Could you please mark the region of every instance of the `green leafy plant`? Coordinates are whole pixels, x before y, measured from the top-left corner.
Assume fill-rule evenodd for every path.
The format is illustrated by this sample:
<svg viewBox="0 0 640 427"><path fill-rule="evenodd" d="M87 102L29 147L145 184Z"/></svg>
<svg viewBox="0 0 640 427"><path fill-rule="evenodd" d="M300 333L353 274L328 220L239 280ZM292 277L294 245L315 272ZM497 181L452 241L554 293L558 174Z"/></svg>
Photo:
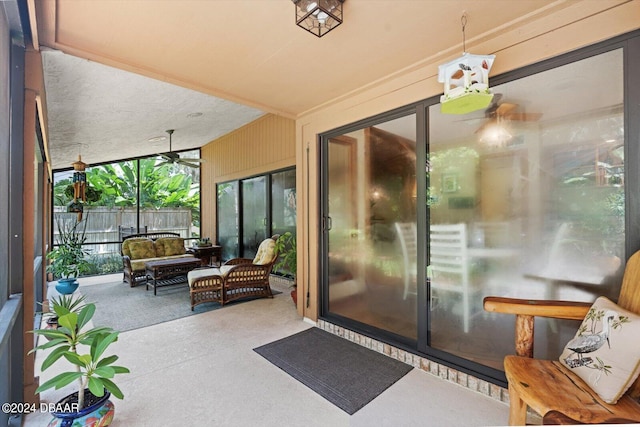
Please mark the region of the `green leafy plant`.
<svg viewBox="0 0 640 427"><path fill-rule="evenodd" d="M196 246L209 246L211 245L211 241L210 238L206 237L205 237L198 239L196 242Z"/></svg>
<svg viewBox="0 0 640 427"><path fill-rule="evenodd" d="M30 353L40 350L51 350L40 367L44 371L63 358L71 364L74 369L57 375L37 387L36 394L51 388L60 389L77 380L78 386L78 405L80 409L84 408L86 388L96 397L103 397L106 389L115 397L122 399L124 395L118 386L112 380L116 375L130 372L128 368L114 365L119 357L115 355L104 356L105 352L110 345L117 340L119 332L107 327L85 328L95 313L95 304L89 303L82 306L78 311L78 306L73 306L71 310L68 305L60 304L60 300L52 300L53 310L58 316L58 328L54 330L50 329L39 329L31 332L43 336L50 341L34 348ZM81 353L81 345L89 347L89 353Z"/></svg>
<svg viewBox="0 0 640 427"><path fill-rule="evenodd" d="M47 267L47 271L53 274L55 278L76 278L81 274L89 270L90 266L89 262L85 258L88 254L87 250L83 248L83 244L86 240L86 228L87 224L86 220L69 222L58 217L57 224L59 233L58 238L58 246L53 249L47 254L47 259L51 262Z"/></svg>
<svg viewBox="0 0 640 427"><path fill-rule="evenodd" d="M83 295L74 295L76 294L66 295L63 294L51 299L51 307L50 311L43 313L43 318L47 319L47 323L52 323L57 324L58 318L63 315L71 312L78 313L85 305L84 301L87 298Z"/></svg>
<svg viewBox="0 0 640 427"><path fill-rule="evenodd" d="M297 254L296 237L290 232L285 232L284 234L280 235L276 241L276 251L278 254L278 260L274 266L274 270L277 271L287 272L294 276L294 284L297 270Z"/></svg>

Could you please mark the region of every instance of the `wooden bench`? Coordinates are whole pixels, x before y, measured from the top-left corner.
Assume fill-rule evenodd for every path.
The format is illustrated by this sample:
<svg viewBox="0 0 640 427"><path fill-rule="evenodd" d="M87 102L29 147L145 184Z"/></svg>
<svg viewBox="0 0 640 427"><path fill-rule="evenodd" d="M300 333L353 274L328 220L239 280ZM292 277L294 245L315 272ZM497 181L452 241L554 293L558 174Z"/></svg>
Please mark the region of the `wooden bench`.
<svg viewBox="0 0 640 427"><path fill-rule="evenodd" d="M558 361L533 359L534 320L536 316L564 319L583 320L592 303L555 301L527 300L493 297L485 297L483 306L487 311L512 314L516 315L516 355L507 356L504 362L505 372L508 382L510 404L509 425L525 425L528 406L542 416L544 424L583 424L640 423L640 378L636 380L622 398L614 405L606 403L582 380ZM640 313L640 252L636 252L628 261L626 266L621 290L617 304L623 308L634 313Z"/></svg>

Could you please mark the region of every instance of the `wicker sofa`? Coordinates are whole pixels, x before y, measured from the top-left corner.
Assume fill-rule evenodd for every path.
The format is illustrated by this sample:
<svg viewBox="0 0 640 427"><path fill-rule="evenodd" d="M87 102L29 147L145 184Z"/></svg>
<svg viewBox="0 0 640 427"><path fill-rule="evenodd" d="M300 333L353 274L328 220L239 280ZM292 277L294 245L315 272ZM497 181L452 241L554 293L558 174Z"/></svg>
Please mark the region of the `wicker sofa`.
<svg viewBox="0 0 640 427"><path fill-rule="evenodd" d="M204 268L190 271L187 276L190 288L191 302L192 311L196 305L207 302L217 302L222 305L235 300L252 297L273 297L269 282L270 274L278 256L275 246L278 236L276 235L262 242L254 259L240 258L235 258L228 261L219 268Z"/></svg>
<svg viewBox="0 0 640 427"><path fill-rule="evenodd" d="M152 232L128 235L124 238L121 247L121 252L124 272L123 281L129 283L132 288L138 283L146 278L145 267L145 263L158 260L194 257L194 255L186 253L184 244L184 240L178 233L168 232Z"/></svg>

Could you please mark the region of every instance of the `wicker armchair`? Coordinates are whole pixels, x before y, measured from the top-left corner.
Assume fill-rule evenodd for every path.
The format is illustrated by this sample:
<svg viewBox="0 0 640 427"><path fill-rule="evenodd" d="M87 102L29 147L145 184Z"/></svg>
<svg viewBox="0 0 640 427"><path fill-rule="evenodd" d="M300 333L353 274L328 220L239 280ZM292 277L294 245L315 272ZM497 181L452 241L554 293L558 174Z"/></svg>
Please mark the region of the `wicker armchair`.
<svg viewBox="0 0 640 427"><path fill-rule="evenodd" d="M278 236L274 236L262 242L254 259L242 258L235 258L228 261L219 268L210 268L194 270L187 275L190 288L192 306L209 301L216 301L222 305L238 299L264 297L272 298L273 294L270 287L269 279L273 266L278 258L275 249L275 242ZM218 291L220 280L223 284L223 293ZM203 295L193 295L194 293Z"/></svg>

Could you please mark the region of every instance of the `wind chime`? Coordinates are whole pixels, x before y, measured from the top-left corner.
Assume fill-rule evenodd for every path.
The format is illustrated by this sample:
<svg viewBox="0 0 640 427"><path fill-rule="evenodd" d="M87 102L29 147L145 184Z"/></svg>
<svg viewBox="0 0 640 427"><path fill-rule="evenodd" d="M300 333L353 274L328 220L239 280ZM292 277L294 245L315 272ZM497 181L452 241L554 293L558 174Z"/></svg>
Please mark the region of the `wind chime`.
<svg viewBox="0 0 640 427"><path fill-rule="evenodd" d="M444 93L441 97L441 112L445 114L464 114L481 109L487 108L491 103L493 96L489 88L488 75L496 55L476 55L467 53L465 43L465 29L467 21L466 13L461 16L463 43L463 55L445 64L439 66L438 82L444 83Z"/></svg>
<svg viewBox="0 0 640 427"><path fill-rule="evenodd" d="M74 169L73 180L73 190L74 188L73 200L71 203L69 211L72 212L77 212L77 220L81 222L83 214L83 207L86 200L86 174L85 169L87 165L81 160L81 155L78 156L78 161L71 163Z"/></svg>

